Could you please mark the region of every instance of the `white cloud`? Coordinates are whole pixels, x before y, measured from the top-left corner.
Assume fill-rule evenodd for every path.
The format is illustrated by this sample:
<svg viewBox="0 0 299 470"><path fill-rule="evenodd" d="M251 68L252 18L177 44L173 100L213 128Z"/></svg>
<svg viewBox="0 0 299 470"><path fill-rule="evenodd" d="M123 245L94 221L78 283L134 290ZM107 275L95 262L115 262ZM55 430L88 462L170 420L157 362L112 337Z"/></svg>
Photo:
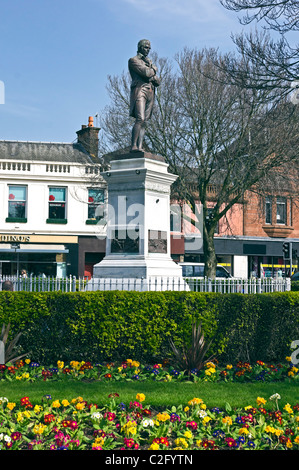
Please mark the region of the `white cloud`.
<svg viewBox="0 0 299 470"><path fill-rule="evenodd" d="M169 18L169 20L176 18L183 18L187 19L193 23L208 23L214 20L215 22L221 20L228 20L227 11L223 8L218 0L122 0L122 3L124 3L138 11L146 14L150 16L157 15L157 19L164 19Z"/></svg>
<svg viewBox="0 0 299 470"><path fill-rule="evenodd" d="M7 100L2 108L0 108L3 112L19 117L28 118L34 118L38 117L41 113L41 111L39 108L21 103L16 103L10 100Z"/></svg>

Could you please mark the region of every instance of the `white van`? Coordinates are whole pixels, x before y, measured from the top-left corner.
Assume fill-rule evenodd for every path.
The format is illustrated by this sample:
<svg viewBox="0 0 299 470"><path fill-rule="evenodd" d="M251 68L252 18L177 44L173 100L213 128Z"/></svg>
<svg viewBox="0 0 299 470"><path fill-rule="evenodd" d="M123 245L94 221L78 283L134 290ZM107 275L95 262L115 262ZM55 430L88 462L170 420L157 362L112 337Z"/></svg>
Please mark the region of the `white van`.
<svg viewBox="0 0 299 470"><path fill-rule="evenodd" d="M204 263L184 262L179 262L178 265L182 266L182 276L188 278L204 278ZM223 279L232 278L231 274L222 266L218 264L216 270L216 278L221 278Z"/></svg>

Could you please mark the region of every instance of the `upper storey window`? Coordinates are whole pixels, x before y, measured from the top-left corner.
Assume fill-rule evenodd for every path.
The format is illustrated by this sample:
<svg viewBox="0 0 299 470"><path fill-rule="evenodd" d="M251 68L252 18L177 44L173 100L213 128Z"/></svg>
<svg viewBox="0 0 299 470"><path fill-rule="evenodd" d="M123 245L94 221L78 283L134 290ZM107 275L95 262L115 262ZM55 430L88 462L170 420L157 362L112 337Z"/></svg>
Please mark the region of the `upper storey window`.
<svg viewBox="0 0 299 470"><path fill-rule="evenodd" d="M8 189L8 219L26 219L27 194L27 187L23 186L11 185Z"/></svg>

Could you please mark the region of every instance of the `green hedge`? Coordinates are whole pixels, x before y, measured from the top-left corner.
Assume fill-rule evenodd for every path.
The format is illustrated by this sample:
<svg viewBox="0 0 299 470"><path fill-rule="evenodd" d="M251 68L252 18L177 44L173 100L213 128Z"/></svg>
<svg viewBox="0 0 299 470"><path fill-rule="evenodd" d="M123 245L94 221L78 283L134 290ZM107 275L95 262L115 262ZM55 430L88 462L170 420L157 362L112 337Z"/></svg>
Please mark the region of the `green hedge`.
<svg viewBox="0 0 299 470"><path fill-rule="evenodd" d="M292 281L291 284L291 290L294 291L299 291L299 281Z"/></svg>
<svg viewBox="0 0 299 470"><path fill-rule="evenodd" d="M129 358L145 362L165 359L170 353L168 340L171 336L179 347L191 334L192 319L201 320L206 339L213 339L213 351L221 361L235 362L239 360L252 362L258 360L269 362L280 361L292 353L290 346L292 341L299 339L299 292L248 295L238 294L223 294L187 292L122 292L118 291L102 292L69 293L55 292L34 293L24 292L0 292L0 324L11 322L12 337L22 330L20 342L23 352L30 352L30 358L46 365L55 364L58 359L67 362L74 360L96 361L121 360Z"/></svg>

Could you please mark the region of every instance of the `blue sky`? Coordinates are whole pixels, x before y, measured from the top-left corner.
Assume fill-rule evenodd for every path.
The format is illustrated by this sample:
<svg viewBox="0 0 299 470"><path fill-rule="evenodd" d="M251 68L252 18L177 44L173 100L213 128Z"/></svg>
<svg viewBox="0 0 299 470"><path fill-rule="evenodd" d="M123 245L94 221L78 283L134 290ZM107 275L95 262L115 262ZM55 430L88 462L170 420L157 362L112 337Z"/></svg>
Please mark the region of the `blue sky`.
<svg viewBox="0 0 299 470"><path fill-rule="evenodd" d="M2 3L0 21L0 79L5 89L5 103L0 105L0 140L71 142L76 139L76 131L80 129L82 124L87 124L89 115L93 116L102 111L109 101L106 89L107 75L119 75L126 69L129 57L135 55L138 41L143 38L150 39L153 48L160 56L172 58L185 47L218 47L222 51L235 50L230 35L241 30L237 15L224 9L217 0L16 0Z"/></svg>

